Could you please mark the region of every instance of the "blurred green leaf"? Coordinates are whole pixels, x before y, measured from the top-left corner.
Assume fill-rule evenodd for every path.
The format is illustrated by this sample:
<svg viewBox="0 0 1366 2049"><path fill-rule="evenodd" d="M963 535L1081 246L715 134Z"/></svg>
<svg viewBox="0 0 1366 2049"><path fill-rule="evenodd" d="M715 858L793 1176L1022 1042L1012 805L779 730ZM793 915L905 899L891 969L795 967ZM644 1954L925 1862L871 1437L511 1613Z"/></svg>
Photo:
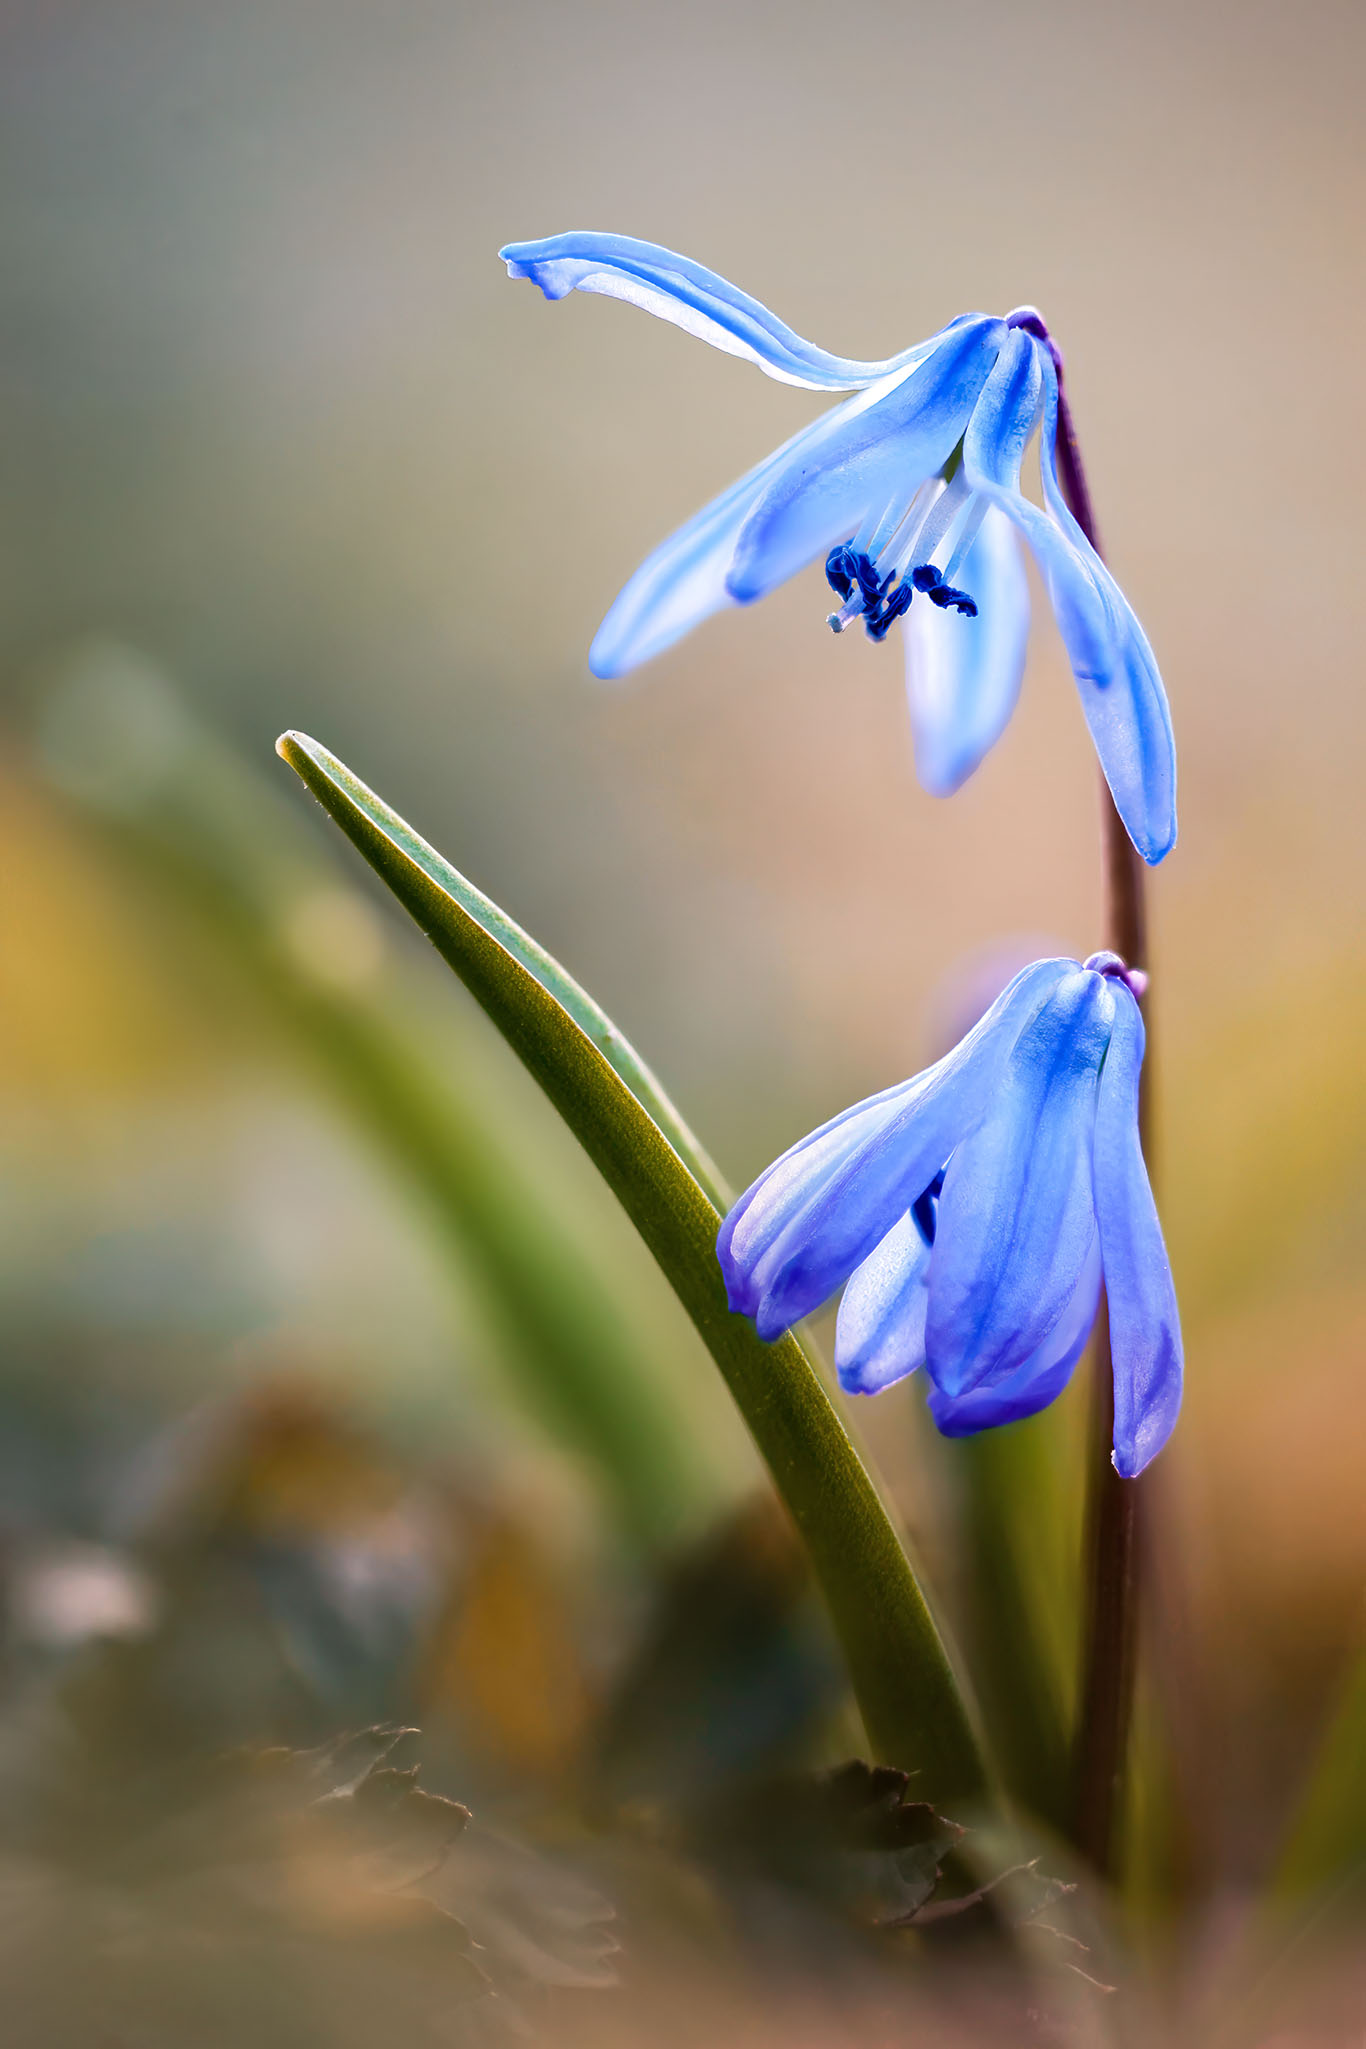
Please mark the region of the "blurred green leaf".
<svg viewBox="0 0 1366 2049"><path fill-rule="evenodd" d="M833 1910L867 1929L910 1920L935 1893L945 1860L965 1833L959 1825L940 1816L929 1803L912 1798L912 1783L904 1772L854 1759L831 1771L769 1778L723 1792L688 1817L687 1840L692 1850L723 1870L749 1871L822 1900Z"/></svg>
<svg viewBox="0 0 1366 2049"><path fill-rule="evenodd" d="M528 2040L547 2023L553 1991L610 1989L619 1978L614 1906L564 1855L479 1823L464 1804L423 1787L418 1765L396 1766L393 1754L419 1732L390 1723L343 1733L309 1749L255 1743L226 1753L198 1748L168 1758L151 1729L129 1726L125 1745L73 1743L64 1687L47 1713L25 1715L21 1741L28 1794L21 1829L6 1840L0 1907L0 1962L6 1989L6 2044L135 2042L153 2049L249 2043L262 2049L395 2041L421 2049Z"/></svg>
<svg viewBox="0 0 1366 2049"><path fill-rule="evenodd" d="M1036 1557L1056 1500L1059 1477L1049 1436L1052 1417L1035 1419L942 1445L942 1453L960 1484L967 1609L966 1643L971 1672L995 1757L1008 1790L1030 1814L1060 1831L1065 1825L1069 1791L1063 1679L1049 1641Z"/></svg>
<svg viewBox="0 0 1366 2049"><path fill-rule="evenodd" d="M422 1197L463 1269L472 1269L508 1343L503 1355L532 1411L595 1468L618 1518L638 1544L665 1548L714 1506L719 1491L710 1457L686 1411L642 1366L640 1342L579 1236L567 1230L480 1108L459 1061L441 1063L368 992L381 939L365 902L343 888L253 769L195 721L166 680L134 652L112 643L92 643L69 655L41 707L40 752L49 778L104 826L160 889L172 891L215 936L374 1142Z"/></svg>
<svg viewBox="0 0 1366 2049"><path fill-rule="evenodd" d="M834 1644L811 1600L809 1562L789 1519L772 1493L764 1488L673 1562L632 1656L616 1680L597 1737L594 1791L609 1806L692 1808L788 1761L797 1765L811 1757L818 1730L843 1699L843 1678Z"/></svg>
<svg viewBox="0 0 1366 2049"><path fill-rule="evenodd" d="M1362 1917L1366 1902L1366 1649L1359 1649L1352 1658L1285 1839L1281 1856L1258 1907L1246 1920L1225 1973L1230 1993L1210 2037L1218 2049L1252 2040L1271 2040L1265 2031L1269 2018L1284 2014L1299 2021L1308 1991L1344 1936L1351 1953L1359 1959Z"/></svg>
<svg viewBox="0 0 1366 2049"><path fill-rule="evenodd" d="M918 1774L917 1788L941 1806L976 1806L989 1798L986 1774L968 1712L937 1629L890 1518L807 1356L792 1335L766 1347L745 1318L730 1314L714 1249L721 1214L686 1162L701 1155L675 1111L664 1106L671 1139L625 1078L649 1073L606 1021L587 1031L573 1012L586 998L553 961L322 746L302 735L286 734L277 749L346 833L488 1013L603 1173L673 1286L724 1376L803 1538L841 1641L868 1734L878 1758ZM660 1094L651 1077L646 1086L651 1101Z"/></svg>
<svg viewBox="0 0 1366 2049"><path fill-rule="evenodd" d="M1358 1651L1347 1673L1287 1839L1271 1892L1273 1905L1284 1906L1315 1901L1337 1889L1366 1882L1366 1652Z"/></svg>

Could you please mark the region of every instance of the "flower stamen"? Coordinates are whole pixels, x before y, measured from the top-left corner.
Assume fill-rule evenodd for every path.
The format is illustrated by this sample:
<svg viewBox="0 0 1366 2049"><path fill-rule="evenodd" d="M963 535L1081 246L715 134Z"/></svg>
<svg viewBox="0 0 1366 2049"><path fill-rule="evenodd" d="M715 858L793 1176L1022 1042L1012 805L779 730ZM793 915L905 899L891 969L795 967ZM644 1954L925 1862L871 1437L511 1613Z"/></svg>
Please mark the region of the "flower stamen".
<svg viewBox="0 0 1366 2049"><path fill-rule="evenodd" d="M905 537L901 549L901 567L916 557L925 562L930 562L951 530L970 497L969 486L960 467L928 506L923 517Z"/></svg>
<svg viewBox="0 0 1366 2049"><path fill-rule="evenodd" d="M894 572L879 578L874 562L865 551L846 542L832 550L825 564L827 580L833 590L845 601L838 612L829 615L828 622L834 632L841 632L861 614L866 614L870 627L879 621L884 603L894 580Z"/></svg>
<svg viewBox="0 0 1366 2049"><path fill-rule="evenodd" d="M914 594L913 586L904 581L884 600L879 614L875 617L870 615L865 621L865 631L870 639L879 643L884 639L892 624L908 609Z"/></svg>
<svg viewBox="0 0 1366 2049"><path fill-rule="evenodd" d="M945 582L940 571L930 562L914 568L909 579L916 589L928 596L931 602L941 609L952 607L967 617L976 617L978 609L975 601L968 593Z"/></svg>
<svg viewBox="0 0 1366 2049"><path fill-rule="evenodd" d="M971 618L978 614L975 600L951 581L976 537L987 505L970 491L960 467L947 481L941 473L920 486L908 504L891 501L875 518L870 514L852 540L832 548L825 565L827 582L843 602L826 620L833 632L840 633L861 616L869 639L881 643L895 621L906 613L917 591L926 595L940 609L952 608ZM931 558L955 536L947 571L940 570ZM922 559L912 571L909 566L917 555Z"/></svg>
<svg viewBox="0 0 1366 2049"><path fill-rule="evenodd" d="M847 542L834 547L827 558L825 571L830 587L844 602L826 617L831 630L840 634L861 615L869 638L881 643L893 623L907 611L916 592L924 592L939 609L953 608L971 618L977 615L977 605L968 593L949 584L932 564L922 564L897 584L895 569L880 577L875 562L864 551Z"/></svg>

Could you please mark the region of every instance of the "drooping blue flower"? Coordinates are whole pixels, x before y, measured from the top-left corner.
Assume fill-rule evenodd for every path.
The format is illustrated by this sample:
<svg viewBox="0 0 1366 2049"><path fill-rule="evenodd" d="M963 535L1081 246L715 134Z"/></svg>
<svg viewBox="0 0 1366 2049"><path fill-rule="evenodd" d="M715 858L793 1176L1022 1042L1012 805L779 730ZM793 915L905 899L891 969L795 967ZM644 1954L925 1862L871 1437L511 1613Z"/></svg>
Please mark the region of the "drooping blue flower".
<svg viewBox="0 0 1366 2049"><path fill-rule="evenodd" d="M1175 758L1168 705L1151 649L1128 603L1064 503L1055 465L1059 396L1054 356L1037 313L1024 308L1004 319L967 315L901 355L871 363L833 356L802 339L760 304L705 268L658 246L610 234L572 232L503 249L510 276L531 278L552 301L576 290L615 297L644 308L791 385L856 394L804 428L648 556L611 607L590 649L590 667L602 678L618 677L662 651L727 603L750 603L818 559L840 603L829 619L837 631L859 620L877 641L901 618L919 778L933 794L949 794L971 773L1005 727L1022 683L1029 604L1016 533L1029 543L1050 596L1101 763L1124 823L1145 861L1159 861L1175 841ZM1020 488L1022 458L1037 427L1043 505L1037 507Z"/></svg>
<svg viewBox="0 0 1366 2049"><path fill-rule="evenodd" d="M791 1148L752 1185L726 1218L717 1245L731 1309L751 1316L769 1342L846 1286L837 1321L836 1367L846 1391L873 1394L925 1365L934 1419L946 1435L961 1435L1036 1413L1064 1387L1090 1333L1104 1284L1114 1371L1114 1463L1124 1478L1139 1473L1171 1434L1181 1399L1182 1345L1173 1283L1139 1141L1137 1106L1145 1032L1131 977L1116 955L1101 952L1085 961L1050 958L1022 970L958 1047L922 1074L849 1109Z"/></svg>

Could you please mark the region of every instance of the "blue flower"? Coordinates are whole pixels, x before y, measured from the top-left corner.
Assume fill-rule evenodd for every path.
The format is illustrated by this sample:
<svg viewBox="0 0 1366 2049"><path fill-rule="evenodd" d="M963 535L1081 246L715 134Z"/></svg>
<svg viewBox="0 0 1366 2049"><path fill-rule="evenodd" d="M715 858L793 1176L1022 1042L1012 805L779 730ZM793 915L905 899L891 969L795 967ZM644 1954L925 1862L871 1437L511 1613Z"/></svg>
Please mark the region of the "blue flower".
<svg viewBox="0 0 1366 2049"><path fill-rule="evenodd" d="M724 604L753 602L818 559L840 603L829 619L838 632L859 619L876 641L902 618L918 773L932 794L949 794L971 773L1004 728L1020 689L1028 628L1028 599L1016 532L1029 543L1049 593L1104 772L1129 833L1145 861L1159 861L1175 842L1175 758L1168 706L1151 649L1131 609L1064 502L1055 466L1059 395L1054 355L1038 315L1025 308L1005 319L965 315L926 342L884 361L856 362L817 349L724 279L673 252L623 236L574 232L502 250L511 276L530 278L554 301L575 290L623 298L792 384L856 394L807 426L654 551L622 590L591 645L590 666L602 678L618 677L667 648ZM1020 491L1021 458L1038 426L1042 509Z"/></svg>
<svg viewBox="0 0 1366 2049"><path fill-rule="evenodd" d="M958 1047L925 1072L850 1109L791 1148L752 1185L726 1218L717 1245L731 1308L752 1317L769 1342L846 1285L837 1323L836 1367L845 1391L873 1394L925 1365L934 1419L946 1435L962 1435L1035 1413L1059 1394L1086 1342L1105 1286L1114 1370L1114 1463L1124 1478L1139 1473L1171 1434L1181 1399L1182 1347L1175 1292L1138 1137L1137 1109L1145 1030L1130 976L1116 955L1102 952L1084 962L1050 958L1022 970Z"/></svg>

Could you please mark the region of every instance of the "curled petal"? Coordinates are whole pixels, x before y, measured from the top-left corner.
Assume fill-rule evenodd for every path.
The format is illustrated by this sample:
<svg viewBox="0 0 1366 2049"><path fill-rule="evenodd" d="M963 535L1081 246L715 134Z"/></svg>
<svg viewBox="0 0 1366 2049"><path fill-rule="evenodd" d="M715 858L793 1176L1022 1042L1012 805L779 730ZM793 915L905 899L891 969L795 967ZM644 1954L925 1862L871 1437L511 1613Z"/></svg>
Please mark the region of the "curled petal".
<svg viewBox="0 0 1366 2049"><path fill-rule="evenodd" d="M509 244L499 252L511 277L532 279L551 301L577 291L609 296L634 304L727 352L752 362L778 381L817 390L858 389L921 360L935 344L927 342L890 359L869 362L835 356L804 340L757 301L711 271L674 251L634 238L592 231L572 231L537 241Z"/></svg>
<svg viewBox="0 0 1366 2049"><path fill-rule="evenodd" d="M918 1077L850 1109L791 1148L739 1199L722 1226L717 1247L731 1308L752 1315L762 1338L774 1338L833 1294L928 1186L961 1138L982 1116L1016 1037L1062 978L1076 970L1072 962L1043 960L1022 971L955 1050Z"/></svg>
<svg viewBox="0 0 1366 2049"><path fill-rule="evenodd" d="M1114 1464L1123 1478L1136 1477L1163 1446L1174 1426L1182 1398L1183 1354L1180 1322L1170 1267L1141 1149L1138 1124L1138 1090L1145 1036L1138 1005L1126 987L1116 985L1116 1021L1100 1079L1094 1139L1095 1196L1108 1306L1114 1378Z"/></svg>
<svg viewBox="0 0 1366 2049"><path fill-rule="evenodd" d="M852 1274L841 1301L836 1327L835 1362L840 1386L850 1394L875 1394L914 1371L924 1363L924 1331L927 1301L925 1279L931 1249L910 1212L905 1213Z"/></svg>
<svg viewBox="0 0 1366 2049"><path fill-rule="evenodd" d="M1025 534L1048 589L1101 765L1129 835L1146 862L1159 862L1175 842L1175 752L1168 705L1152 651L1125 597L1066 507L1057 480L1054 454L1058 409L1056 374L1047 351L1023 330L1014 329L1002 350L964 435L963 466L972 487L989 493ZM1020 490L1020 468L1025 446L1042 409L1041 471L1047 511L1037 508Z"/></svg>
<svg viewBox="0 0 1366 2049"><path fill-rule="evenodd" d="M930 794L947 797L960 787L1002 733L1016 702L1023 677L1029 621L1028 587L1012 522L995 506L991 507L957 577L978 604L975 618L925 602L913 602L904 620L907 689L919 781Z"/></svg>
<svg viewBox="0 0 1366 2049"><path fill-rule="evenodd" d="M1065 1387L1089 1339L1097 1312L1101 1282L1101 1255L1097 1237L1072 1296L1057 1324L1034 1353L1005 1378L982 1383L958 1397L946 1395L931 1381L927 1403L941 1434L956 1439L1037 1413L1050 1404Z"/></svg>
<svg viewBox="0 0 1366 2049"><path fill-rule="evenodd" d="M959 440L1006 332L1001 321L975 316L944 332L929 355L909 372L901 370L825 417L813 437L770 475L740 533L726 588L739 603L756 599L854 533L868 510L879 511L898 494L907 503L920 484L943 467Z"/></svg>
<svg viewBox="0 0 1366 2049"><path fill-rule="evenodd" d="M979 1385L1004 1379L1027 1361L1056 1326L1075 1292L1095 1238L1091 1151L1098 1079L1115 1009L1105 977L1077 969L1061 981L1015 1042L986 1114L949 1161L939 1205L936 1241L930 1265L926 1345L929 1374L944 1393L957 1398Z"/></svg>
<svg viewBox="0 0 1366 2049"><path fill-rule="evenodd" d="M775 1336L807 1310L796 1310L787 1321L774 1320L774 1282L782 1277L788 1263L819 1226L819 1211L832 1191L840 1189L851 1161L866 1164L877 1159L879 1144L905 1104L917 1097L924 1077L918 1077L852 1107L791 1148L756 1181L729 1213L718 1236L718 1253L732 1310L752 1315L764 1336ZM814 1307L843 1282L842 1272L808 1306Z"/></svg>

